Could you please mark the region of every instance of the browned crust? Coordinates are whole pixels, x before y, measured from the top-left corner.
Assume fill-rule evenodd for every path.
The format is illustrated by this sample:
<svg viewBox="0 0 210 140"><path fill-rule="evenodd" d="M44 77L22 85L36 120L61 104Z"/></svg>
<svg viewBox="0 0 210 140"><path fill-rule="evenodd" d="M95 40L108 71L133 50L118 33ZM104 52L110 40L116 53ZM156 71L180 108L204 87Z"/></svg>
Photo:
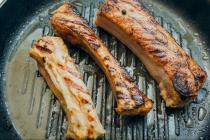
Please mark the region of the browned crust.
<svg viewBox="0 0 210 140"><path fill-rule="evenodd" d="M87 22L78 15L75 11L72 5L66 2L65 4L58 8L54 13L53 17L51 18L51 22L54 30L56 34L62 37L66 40L74 44L80 44L79 46L92 56L93 58L99 65L105 73L110 83L112 88L115 93L115 95L117 102L117 106L116 111L122 115L141 115L146 113L150 111L154 103L149 99L139 90L135 84L131 82L131 79L125 70L121 68L119 64L114 58L101 40L96 36L94 31L88 26Z"/></svg>
<svg viewBox="0 0 210 140"><path fill-rule="evenodd" d="M167 74L168 80L167 82L173 83L169 85L170 89L167 91L167 96L171 96L170 95L169 91L176 92L177 96L178 96L177 101L183 99L183 101L191 99L197 96L198 91L203 85L207 76L206 72L185 52L183 50L167 31L164 30L141 4L134 0L106 0L105 4L102 4L97 14L96 24L104 29L105 27L101 21L105 22L106 20L111 23L109 24L120 29L124 33L129 36L130 41L132 41L145 52L149 59L164 69L165 73ZM175 107L180 106L178 101L177 104L169 105L167 106ZM134 46L127 46L132 50ZM159 87L167 88L161 83L163 85ZM138 56L137 52L133 52ZM156 79L159 83L162 82ZM167 100L167 97L164 98Z"/></svg>

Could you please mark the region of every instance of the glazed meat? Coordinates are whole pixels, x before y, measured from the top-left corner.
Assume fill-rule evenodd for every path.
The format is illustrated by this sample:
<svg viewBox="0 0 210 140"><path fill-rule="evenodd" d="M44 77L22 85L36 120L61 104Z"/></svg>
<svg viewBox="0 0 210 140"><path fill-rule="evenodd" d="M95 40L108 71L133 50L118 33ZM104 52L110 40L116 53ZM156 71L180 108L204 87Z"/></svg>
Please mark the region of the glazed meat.
<svg viewBox="0 0 210 140"><path fill-rule="evenodd" d="M138 56L138 57L146 67L152 77L156 80L159 85L161 91L160 95L161 94L166 103L167 107L182 107L190 100L196 97L199 89L201 88L204 83L207 76L206 72L182 49L170 35L170 34L161 27L149 13L141 4L134 0L106 0L104 4L102 4L97 14L96 25L101 27L115 36L124 43L127 47L131 49L134 54Z"/></svg>
<svg viewBox="0 0 210 140"><path fill-rule="evenodd" d="M58 99L61 105L64 110L67 117L68 123L67 133L66 136L73 139L95 139L103 135L106 132L103 128L97 115L95 107L91 99L90 94L82 80L71 57L68 55L68 51L66 46L61 38L57 37L42 37L34 43L33 47L29 50L29 55L37 61L38 67L40 72L50 88Z"/></svg>
<svg viewBox="0 0 210 140"><path fill-rule="evenodd" d="M153 102L145 96L131 80L131 79L125 70L121 68L119 64L111 54L107 48L101 40L96 36L94 31L90 28L85 20L81 18L79 14L76 13L74 7L70 3L66 3L58 8L54 13L51 19L51 23L56 34L62 37L73 44L78 44L78 47L82 47L97 63L99 65L106 75L115 94L117 105L116 111L122 115L141 115L146 113L150 111L153 105Z"/></svg>

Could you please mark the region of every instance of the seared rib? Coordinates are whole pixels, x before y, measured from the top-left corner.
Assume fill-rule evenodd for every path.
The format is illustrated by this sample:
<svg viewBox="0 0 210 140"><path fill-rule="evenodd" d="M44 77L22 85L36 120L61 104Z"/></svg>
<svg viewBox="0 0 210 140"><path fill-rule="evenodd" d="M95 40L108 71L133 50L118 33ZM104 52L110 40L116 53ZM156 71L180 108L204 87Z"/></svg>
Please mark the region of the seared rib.
<svg viewBox="0 0 210 140"><path fill-rule="evenodd" d="M103 128L97 115L95 107L91 99L90 93L82 80L71 57L68 55L68 51L66 46L61 38L57 37L43 37L36 41L33 46L29 51L29 55L34 58L37 62L39 70L42 75L47 82L48 85L58 99L61 105L64 110L67 117L68 123L68 127L66 137L74 139L88 139L86 138L95 139L103 135L106 132Z"/></svg>
<svg viewBox="0 0 210 140"><path fill-rule="evenodd" d="M169 33L162 28L148 12L144 8L141 4L134 0L106 0L104 4L102 4L97 14L96 24L117 37L120 40L138 56L138 57L146 67L149 72L154 78L158 83L161 91L160 95L161 94L166 103L167 107L182 107L190 100L196 97L198 91L204 83L207 76L206 72L176 43L175 39L172 38Z"/></svg>
<svg viewBox="0 0 210 140"><path fill-rule="evenodd" d="M102 69L106 75L108 79L115 94L117 105L116 111L122 115L135 115L144 114L150 111L153 105L152 101L145 96L131 80L131 79L125 70L121 68L119 64L111 54L106 47L102 41L97 37L92 29L88 26L87 22L78 15L75 11L73 6L69 3L65 3L64 5L60 7L55 11L53 16L51 19L51 23L56 34L64 38L74 44L80 44L80 46L97 62Z"/></svg>

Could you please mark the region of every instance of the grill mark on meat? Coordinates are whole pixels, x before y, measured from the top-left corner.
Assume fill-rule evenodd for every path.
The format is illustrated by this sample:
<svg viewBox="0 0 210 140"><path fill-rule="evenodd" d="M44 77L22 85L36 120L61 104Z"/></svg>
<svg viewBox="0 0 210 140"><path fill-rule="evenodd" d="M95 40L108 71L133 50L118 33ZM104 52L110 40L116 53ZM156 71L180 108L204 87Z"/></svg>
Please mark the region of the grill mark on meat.
<svg viewBox="0 0 210 140"><path fill-rule="evenodd" d="M54 66L50 63L47 63L49 68L52 69L53 67Z"/></svg>
<svg viewBox="0 0 210 140"><path fill-rule="evenodd" d="M100 47L100 44L96 41L97 39L95 36L94 32L91 31L91 29L90 31L88 26L86 22L87 21L72 21L65 19L62 18L56 21L59 22L64 25L69 27L67 28L71 30L75 33L79 33L79 35L84 37L86 36L90 37L87 40L91 45L95 51ZM83 27L75 27L75 25L79 25ZM68 26L70 25L67 23L71 23L73 25ZM84 28L84 30L81 30L81 28Z"/></svg>
<svg viewBox="0 0 210 140"><path fill-rule="evenodd" d="M165 58L166 56L166 55L165 51L163 51L159 49L155 49L148 52L152 53L155 57L161 58ZM162 60L163 62L163 59Z"/></svg>
<svg viewBox="0 0 210 140"><path fill-rule="evenodd" d="M88 119L90 122L95 121L95 118L93 116L89 115L88 114Z"/></svg>
<svg viewBox="0 0 210 140"><path fill-rule="evenodd" d="M67 70L70 74L79 79L81 78L79 73L72 71L68 68L67 69Z"/></svg>
<svg viewBox="0 0 210 140"><path fill-rule="evenodd" d="M41 39L38 40L36 44L41 44L39 43L43 42L50 45L54 45L52 41L48 40L45 40L41 38ZM46 48L46 45L42 45L45 46Z"/></svg>
<svg viewBox="0 0 210 140"><path fill-rule="evenodd" d="M128 89L129 88L127 84L125 84L125 81L117 80L117 82L115 82L115 86L117 87L124 88Z"/></svg>
<svg viewBox="0 0 210 140"><path fill-rule="evenodd" d="M122 76L123 74L124 79L130 83L131 83L131 78L129 74L125 71L122 71Z"/></svg>
<svg viewBox="0 0 210 140"><path fill-rule="evenodd" d="M168 47L168 41L165 36L162 32L157 32L156 36L155 34L155 39L151 41L155 44L162 45L162 46L167 47Z"/></svg>
<svg viewBox="0 0 210 140"><path fill-rule="evenodd" d="M155 45L155 44L166 47L168 46L168 40L167 40L165 35L162 32L158 31L157 31L154 29L156 28L151 25L145 25L143 21L141 20L135 19L137 18L132 18L132 20L137 22L140 25L142 25L138 28L142 30L139 32L142 32L146 35L142 36L141 36L143 40L148 40L145 42L148 42L144 45L151 44L149 45L153 44ZM133 35L134 33L132 32L134 32L132 29L130 34ZM145 36L149 36L149 38L144 38Z"/></svg>
<svg viewBox="0 0 210 140"><path fill-rule="evenodd" d="M156 48L157 49L154 49L148 52L150 52L156 54L162 53L165 52L161 50Z"/></svg>
<svg viewBox="0 0 210 140"><path fill-rule="evenodd" d="M111 9L110 6L105 6L100 10L104 13L105 12L107 12Z"/></svg>
<svg viewBox="0 0 210 140"><path fill-rule="evenodd" d="M67 69L63 67L65 66L59 63L58 62L58 66L62 69L64 70Z"/></svg>
<svg viewBox="0 0 210 140"><path fill-rule="evenodd" d="M84 93L87 93L87 91L86 91L79 85L67 77L63 77L63 78L66 82L68 84L74 88Z"/></svg>
<svg viewBox="0 0 210 140"><path fill-rule="evenodd" d="M187 65L182 63L177 62L175 65L176 66L179 68L183 68L188 66Z"/></svg>
<svg viewBox="0 0 210 140"><path fill-rule="evenodd" d="M139 92L141 92L138 88L134 87L128 90L130 90L132 94L132 96L131 96L134 101L135 99L136 105L142 105L142 104L144 101L142 97L137 94Z"/></svg>
<svg viewBox="0 0 210 140"><path fill-rule="evenodd" d="M69 73L75 77L79 79L80 79L80 74L71 70L71 69L66 66L62 64L58 63L58 66L63 70L67 70L68 72Z"/></svg>
<svg viewBox="0 0 210 140"><path fill-rule="evenodd" d="M89 44L93 47L94 51L96 51L100 46L101 45L97 42L95 37L88 39Z"/></svg>
<svg viewBox="0 0 210 140"><path fill-rule="evenodd" d="M83 35L91 36L93 34L90 32L85 31L87 30L82 30L79 28L87 28L87 26L85 22L83 23L79 21L73 21L62 18L57 18L55 19L57 23L59 23L68 28L68 29L73 31L77 33L78 32ZM82 27L75 27L75 25L80 26Z"/></svg>
<svg viewBox="0 0 210 140"><path fill-rule="evenodd" d="M141 105L145 102L144 101L142 97L138 95L135 95L131 97L135 100L137 106Z"/></svg>
<svg viewBox="0 0 210 140"><path fill-rule="evenodd" d="M131 99L130 96L129 96L125 94L120 91L117 91L116 94L117 99L124 99L122 100L127 99Z"/></svg>
<svg viewBox="0 0 210 140"><path fill-rule="evenodd" d="M108 66L108 70L111 74L115 72L116 70L117 69L113 67L109 67L109 65L106 66Z"/></svg>
<svg viewBox="0 0 210 140"><path fill-rule="evenodd" d="M52 52L53 51L47 48L48 47L43 47L37 44L35 44L36 48L43 52L45 52L51 54Z"/></svg>
<svg viewBox="0 0 210 140"><path fill-rule="evenodd" d="M110 61L110 60L109 56L105 56L107 57L104 57L104 61Z"/></svg>
<svg viewBox="0 0 210 140"><path fill-rule="evenodd" d="M117 3L119 1L117 0L111 0L115 3Z"/></svg>
<svg viewBox="0 0 210 140"><path fill-rule="evenodd" d="M93 135L93 130L92 129L88 129L88 135Z"/></svg>
<svg viewBox="0 0 210 140"><path fill-rule="evenodd" d="M44 56L43 58L42 56L43 63L46 63L46 59L48 59Z"/></svg>
<svg viewBox="0 0 210 140"><path fill-rule="evenodd" d="M89 101L83 98L80 99L83 104L89 104Z"/></svg>
<svg viewBox="0 0 210 140"><path fill-rule="evenodd" d="M87 27L87 22L84 20L79 21L75 20L73 21L68 19L68 20L61 17L61 19L60 17L58 21L64 23L66 24L64 25L68 25L68 23L78 25L85 27Z"/></svg>

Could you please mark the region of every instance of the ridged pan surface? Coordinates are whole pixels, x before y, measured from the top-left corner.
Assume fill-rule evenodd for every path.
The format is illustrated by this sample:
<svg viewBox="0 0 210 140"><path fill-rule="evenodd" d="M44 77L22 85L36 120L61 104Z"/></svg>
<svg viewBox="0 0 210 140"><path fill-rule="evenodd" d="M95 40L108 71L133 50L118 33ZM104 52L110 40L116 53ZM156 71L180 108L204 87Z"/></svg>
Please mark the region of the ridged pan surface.
<svg viewBox="0 0 210 140"><path fill-rule="evenodd" d="M96 12L101 1L85 1L74 1L72 2L84 18L89 22L89 26L94 29L97 34L107 45L109 49L114 56L129 73L141 90L154 101L154 105L153 110L144 117L122 117L117 114L114 109L116 104L114 97L109 84L104 74L89 56L83 51L72 45L68 45L70 54L75 60L86 84L92 94L93 103L95 103L98 114L103 125L107 132L103 139L129 140L152 139L206 139L208 136L210 117L209 106L210 108L210 79L208 78L204 86L199 92L198 97L183 109L167 109L164 102L159 95L159 89L155 81L149 75L143 64L118 40L103 30L95 26L94 23ZM24 139L64 139L67 123L66 117L57 100L53 95L38 71L35 61L28 57L28 50L32 45L34 40L42 36L53 34L49 21L52 11L62 4L62 1L57 1L57 3L49 4L38 11L34 17L29 19L29 21L23 24L23 29L15 39L11 40L13 45L7 47L11 48L8 54L8 60L5 72L2 76L6 85L5 92L6 102L13 124L20 136ZM159 23L171 34L187 53L191 55L205 70L210 77L210 50L193 27L172 10L157 2L150 0L142 0L141 2L154 16Z"/></svg>

